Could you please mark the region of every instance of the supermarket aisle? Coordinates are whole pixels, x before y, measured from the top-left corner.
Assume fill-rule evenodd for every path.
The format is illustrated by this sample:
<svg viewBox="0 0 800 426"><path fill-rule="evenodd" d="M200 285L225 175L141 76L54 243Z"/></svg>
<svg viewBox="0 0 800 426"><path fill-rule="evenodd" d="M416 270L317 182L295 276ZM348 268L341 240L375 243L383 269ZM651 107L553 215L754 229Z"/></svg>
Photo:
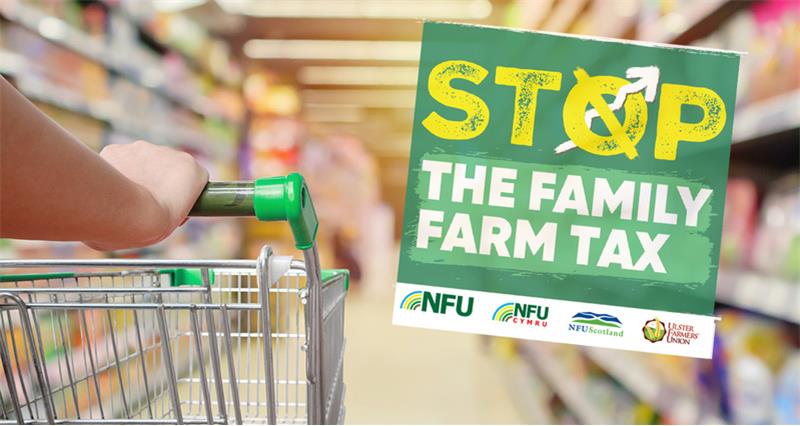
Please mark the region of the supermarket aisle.
<svg viewBox="0 0 800 426"><path fill-rule="evenodd" d="M351 424L376 423L414 424L459 423L506 424L523 422L512 403L510 392L496 363L484 350L479 336L391 326L391 295L388 291L368 294L353 292L348 296L346 323L347 346L345 369L347 415L346 422Z"/></svg>

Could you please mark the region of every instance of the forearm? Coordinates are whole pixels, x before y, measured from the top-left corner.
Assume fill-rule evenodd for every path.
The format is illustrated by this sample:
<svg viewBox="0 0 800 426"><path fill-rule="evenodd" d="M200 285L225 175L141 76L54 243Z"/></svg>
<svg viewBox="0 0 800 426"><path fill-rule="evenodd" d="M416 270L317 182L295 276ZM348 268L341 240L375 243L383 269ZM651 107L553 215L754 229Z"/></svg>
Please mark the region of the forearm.
<svg viewBox="0 0 800 426"><path fill-rule="evenodd" d="M150 229L162 213L147 191L127 178L45 115L20 94L4 79L0 78L0 237L57 240L106 241L111 237L124 243L128 234L134 235Z"/></svg>

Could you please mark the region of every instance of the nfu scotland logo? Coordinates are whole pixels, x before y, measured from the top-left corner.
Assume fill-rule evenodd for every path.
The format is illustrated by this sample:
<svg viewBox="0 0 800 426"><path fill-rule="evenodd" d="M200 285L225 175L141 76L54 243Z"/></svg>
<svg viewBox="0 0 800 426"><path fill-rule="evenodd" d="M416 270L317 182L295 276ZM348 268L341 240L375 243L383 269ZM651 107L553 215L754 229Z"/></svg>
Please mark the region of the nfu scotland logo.
<svg viewBox="0 0 800 426"><path fill-rule="evenodd" d="M440 314L445 314L454 310L447 308L455 308L456 314L463 317L467 317L472 314L474 301L474 297L467 297L445 293L436 293L424 291L413 291L406 295L401 302L400 308L407 310L418 310Z"/></svg>
<svg viewBox="0 0 800 426"><path fill-rule="evenodd" d="M547 327L549 314L549 307L544 306L515 303L510 302L501 305L497 308L492 316L493 321L505 322L512 324L517 324L525 326L543 327Z"/></svg>
<svg viewBox="0 0 800 426"><path fill-rule="evenodd" d="M572 331L590 334L596 334L609 336L622 337L623 335L622 322L616 317L612 315L602 313L584 312L580 312L573 315L568 329Z"/></svg>

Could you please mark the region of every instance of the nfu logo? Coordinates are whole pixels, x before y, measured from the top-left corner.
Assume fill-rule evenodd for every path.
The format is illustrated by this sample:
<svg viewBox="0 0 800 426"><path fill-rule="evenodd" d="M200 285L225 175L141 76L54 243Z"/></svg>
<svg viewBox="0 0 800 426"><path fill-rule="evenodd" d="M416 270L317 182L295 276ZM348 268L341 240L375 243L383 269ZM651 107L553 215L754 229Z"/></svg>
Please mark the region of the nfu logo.
<svg viewBox="0 0 800 426"><path fill-rule="evenodd" d="M515 303L506 303L499 306L495 311L492 317L493 321L498 321L526 326L547 327L547 319L549 315L549 307L545 306L534 305Z"/></svg>
<svg viewBox="0 0 800 426"><path fill-rule="evenodd" d="M404 297L400 305L400 309L413 310L418 310L440 314L446 314L454 309L459 316L466 317L471 315L473 308L474 298L444 293L435 293L424 291L413 291Z"/></svg>

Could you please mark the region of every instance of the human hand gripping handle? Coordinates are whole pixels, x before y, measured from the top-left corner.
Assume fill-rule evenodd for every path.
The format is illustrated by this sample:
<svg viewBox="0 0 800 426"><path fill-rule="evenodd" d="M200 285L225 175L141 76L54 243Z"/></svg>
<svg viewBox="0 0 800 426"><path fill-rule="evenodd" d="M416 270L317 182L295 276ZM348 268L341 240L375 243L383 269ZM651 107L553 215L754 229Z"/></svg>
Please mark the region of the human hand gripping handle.
<svg viewBox="0 0 800 426"><path fill-rule="evenodd" d="M150 245L167 237L190 216L254 216L263 221L286 221L290 224L298 249L308 249L313 245L318 223L308 189L301 175L294 173L284 177L261 178L253 182L208 182L208 173L188 154L145 142L137 142L127 145L109 145L100 154L109 164L140 187L141 193L134 196L146 198L147 202L137 204L150 211L143 211L142 216L150 219L129 230L138 240L123 245ZM117 248L114 244L90 242L86 243L94 248L107 250ZM117 236L116 241L125 241Z"/></svg>
<svg viewBox="0 0 800 426"><path fill-rule="evenodd" d="M137 141L132 143L108 145L100 152L100 156L118 172L135 184L131 196L134 202L122 208L130 208L134 205L138 212L119 212L127 217L132 217L132 222L117 231L113 238L102 240L84 242L91 247L100 250L111 250L121 248L145 246L156 243L167 237L179 226L185 222L189 211L208 180L208 173L190 154L143 141Z"/></svg>
<svg viewBox="0 0 800 426"><path fill-rule="evenodd" d="M301 250L310 249L314 243L318 226L318 221L307 185L300 174L292 173L287 176L261 178L251 182L209 182L203 190L189 214L191 216L254 216L263 221L287 221L291 228L297 248Z"/></svg>

